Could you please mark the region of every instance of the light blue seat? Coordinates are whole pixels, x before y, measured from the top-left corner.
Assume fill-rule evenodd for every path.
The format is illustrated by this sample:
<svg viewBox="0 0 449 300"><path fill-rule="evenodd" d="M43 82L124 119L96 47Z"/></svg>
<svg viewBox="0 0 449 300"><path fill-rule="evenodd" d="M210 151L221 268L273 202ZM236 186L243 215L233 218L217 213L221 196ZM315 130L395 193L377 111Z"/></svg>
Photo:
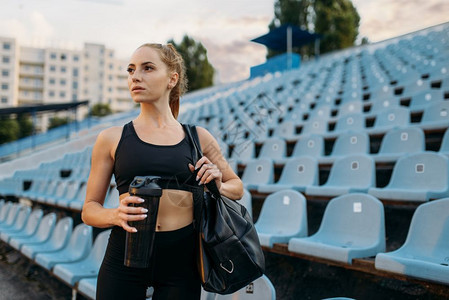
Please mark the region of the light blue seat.
<svg viewBox="0 0 449 300"><path fill-rule="evenodd" d="M346 156L354 154L368 154L370 145L369 136L364 132L356 132L350 131L345 133L341 133L337 138L333 147L331 154L328 156L323 156L318 158L319 163L327 163L325 164L333 163L337 159Z"/></svg>
<svg viewBox="0 0 449 300"><path fill-rule="evenodd" d="M274 169L272 160L267 158L259 158L261 159L256 159L248 163L245 168L241 179L243 183L245 188L249 190L256 190L260 184L265 184L273 182L274 173Z"/></svg>
<svg viewBox="0 0 449 300"><path fill-rule="evenodd" d="M444 100L444 96L443 91L439 90L427 90L418 93L412 96L411 99L409 108L411 112L423 110L429 106L431 104Z"/></svg>
<svg viewBox="0 0 449 300"><path fill-rule="evenodd" d="M119 193L116 187L111 187L113 188L110 188L107 196L104 203L104 207L107 208L117 208L119 205Z"/></svg>
<svg viewBox="0 0 449 300"><path fill-rule="evenodd" d="M291 189L302 192L309 186L318 185L319 179L319 174L318 161L313 156L304 156L300 157L293 157L288 160L287 161L283 169L278 182L269 184L259 184L257 190L259 193L270 193L286 189Z"/></svg>
<svg viewBox="0 0 449 300"><path fill-rule="evenodd" d="M0 227L0 233L4 233L5 234L17 232L21 231L24 227L32 209L28 206L21 206L19 209L17 216L15 220L11 225L12 226L4 227Z"/></svg>
<svg viewBox="0 0 449 300"><path fill-rule="evenodd" d="M96 299L96 295L97 277L93 277L95 278L84 278L80 280L78 284L77 291L81 293L83 295L91 299Z"/></svg>
<svg viewBox="0 0 449 300"><path fill-rule="evenodd" d="M49 213L43 217L36 231L32 236L22 237L13 237L9 240L8 244L17 250L20 250L24 245L41 244L47 241L50 237L54 229L56 221L56 213Z"/></svg>
<svg viewBox="0 0 449 300"><path fill-rule="evenodd" d="M282 138L286 140L295 140L299 137L296 133L296 126L294 122L292 121L284 121L274 129L273 136L273 137L277 137Z"/></svg>
<svg viewBox="0 0 449 300"><path fill-rule="evenodd" d="M376 177L375 174L375 165L374 161L370 156L362 154L353 154L355 155L350 155L337 159L332 166L330 172L328 179L324 185L320 186L310 186L306 188L306 194L319 196L332 197L355 192L366 192L371 187L375 186Z"/></svg>
<svg viewBox="0 0 449 300"><path fill-rule="evenodd" d="M370 110L370 114L377 114L383 111L392 110L399 107L399 100L396 98L391 97L393 98L384 99L380 99L373 101L372 100L372 105Z"/></svg>
<svg viewBox="0 0 449 300"><path fill-rule="evenodd" d="M406 155L399 158L394 167L391 178L387 186L380 188L370 188L368 193L378 198L383 199L406 201L427 201L430 199L435 199L449 196L449 171L448 158L440 154L431 151L427 152Z"/></svg>
<svg viewBox="0 0 449 300"><path fill-rule="evenodd" d="M238 201L240 204L244 206L251 216L253 215L252 208L252 197L250 192L246 189L244 189L244 194L242 198Z"/></svg>
<svg viewBox="0 0 449 300"><path fill-rule="evenodd" d="M372 128L366 130L367 133L372 134L379 134L384 133L389 130L395 127L405 127L409 125L410 121L410 114L408 109L403 107L395 107L397 108L392 108L381 111L377 114L374 124Z"/></svg>
<svg viewBox="0 0 449 300"><path fill-rule="evenodd" d="M444 155L449 156L449 129L447 129L444 134L442 140L439 150L439 153Z"/></svg>
<svg viewBox="0 0 449 300"><path fill-rule="evenodd" d="M295 145L291 156L284 158L275 160L275 163L286 164L287 160L294 157L309 156L315 157L319 157L324 155L324 139L321 135L313 134L311 135L301 135L297 141Z"/></svg>
<svg viewBox="0 0 449 300"><path fill-rule="evenodd" d="M255 149L254 142L248 140L246 141L242 141L235 145L231 153L231 159L235 160L240 164L245 164L255 158Z"/></svg>
<svg viewBox="0 0 449 300"><path fill-rule="evenodd" d="M30 215L26 222L25 226L22 230L18 231L14 230L8 231L4 231L0 232L0 238L5 242L9 242L10 239L15 237L19 238L20 237L29 237L33 235L36 231L41 221L43 215L43 211L41 209L37 209L32 211Z"/></svg>
<svg viewBox="0 0 449 300"><path fill-rule="evenodd" d="M45 199L50 196L54 194L56 189L61 181L54 179L54 180L50 180L43 193L41 194L36 195L33 200L40 202L45 202Z"/></svg>
<svg viewBox="0 0 449 300"><path fill-rule="evenodd" d="M21 205L18 203L12 203L8 211L8 213L6 217L3 221L4 222L0 222L0 230L1 232L3 228L4 229L11 227L14 223L17 217L20 210Z"/></svg>
<svg viewBox="0 0 449 300"><path fill-rule="evenodd" d="M39 199L41 202L50 203L55 203L57 200L62 198L66 192L67 188L69 182L65 180L59 180L56 184L56 185L52 193L43 196Z"/></svg>
<svg viewBox="0 0 449 300"><path fill-rule="evenodd" d="M348 114L361 113L363 112L363 103L360 101L349 101L351 102L347 102L340 105L337 116L340 117Z"/></svg>
<svg viewBox="0 0 449 300"><path fill-rule="evenodd" d="M301 131L301 135L306 134L323 134L327 132L328 128L328 121L323 119L315 117L317 118L309 119L304 123Z"/></svg>
<svg viewBox="0 0 449 300"><path fill-rule="evenodd" d="M291 238L288 244L288 251L350 264L352 264L352 258L361 258L374 256L380 252L384 252L386 247L385 234L384 208L382 203L377 199L370 195L359 193L353 193L340 196L329 201L324 213L322 221L319 229L313 236L302 238Z"/></svg>
<svg viewBox="0 0 449 300"><path fill-rule="evenodd" d="M24 255L33 260L37 253L55 252L64 248L68 244L72 231L73 221L71 217L66 217L59 220L56 225L50 237L46 242L39 244L25 244L20 250Z"/></svg>
<svg viewBox="0 0 449 300"><path fill-rule="evenodd" d="M72 201L75 197L77 192L78 192L80 185L81 184L77 181L64 181L58 188L56 193L53 196L47 197L45 202L51 204L56 204L59 202L68 202Z"/></svg>
<svg viewBox="0 0 449 300"><path fill-rule="evenodd" d="M35 262L46 269L51 270L56 264L61 263L69 263L78 261L84 258L89 254L92 247L92 227L81 223L75 227L69 241L68 246L56 252L48 253L38 253L35 258Z"/></svg>
<svg viewBox="0 0 449 300"><path fill-rule="evenodd" d="M251 283L247 286L239 290L232 294L228 295L218 295L217 293L215 300L252 300L250 299L259 300L276 300L276 292L274 286L266 275L262 275L262 276Z"/></svg>
<svg viewBox="0 0 449 300"><path fill-rule="evenodd" d="M10 201L7 201L2 207L0 213L0 224L2 224L7 220L9 213L10 210L13 205L14 204Z"/></svg>
<svg viewBox="0 0 449 300"><path fill-rule="evenodd" d="M420 128L425 129L430 129L447 128L449 125L449 101L440 101L440 102L427 106L424 110L421 122L417 124Z"/></svg>
<svg viewBox="0 0 449 300"><path fill-rule="evenodd" d="M282 139L277 137L272 137L265 140L261 148L261 150L258 156L258 159L263 158L268 158L274 160L284 158L286 157L286 144L285 140Z"/></svg>
<svg viewBox="0 0 449 300"><path fill-rule="evenodd" d="M422 129L418 127L406 127L404 128L397 128L389 130L384 136L382 140L380 148L378 153L371 155L376 162L394 162L403 155L411 153L416 153L425 151L425 135Z"/></svg>
<svg viewBox="0 0 449 300"><path fill-rule="evenodd" d="M79 261L71 263L59 263L54 266L53 270L53 274L60 279L69 285L73 287L80 279L84 278L97 277L99 269L105 253L108 242L109 236L111 231L110 229L99 233L88 256L85 258Z"/></svg>
<svg viewBox="0 0 449 300"><path fill-rule="evenodd" d="M365 129L365 118L363 114L361 113L353 113L349 114L346 114L338 118L336 122L335 128L334 130L327 133L325 137L335 137L344 132L351 131L361 131Z"/></svg>
<svg viewBox="0 0 449 300"><path fill-rule="evenodd" d="M287 243L290 238L295 237L302 237L307 236L308 229L307 220L307 207L305 197L299 192L292 190L282 190L269 195L264 202L258 219L255 225L259 237L260 245L272 248L274 243Z"/></svg>
<svg viewBox="0 0 449 300"><path fill-rule="evenodd" d="M449 260L448 256L449 242L449 198L445 198L420 205L414 213L405 243L398 249L394 251L386 253L380 253L376 256L375 263L375 268L381 270L400 274L449 285Z"/></svg>
<svg viewBox="0 0 449 300"><path fill-rule="evenodd" d="M22 192L20 196L24 198L32 199L32 200L43 194L44 194L45 190L49 184L49 181L44 179L39 179L35 178L32 182L31 188L29 190Z"/></svg>
<svg viewBox="0 0 449 300"><path fill-rule="evenodd" d="M57 202L57 206L67 207L80 211L81 211L82 207L84 203L86 194L87 186L87 182L80 183L80 187L76 194L76 196L70 201L61 201Z"/></svg>

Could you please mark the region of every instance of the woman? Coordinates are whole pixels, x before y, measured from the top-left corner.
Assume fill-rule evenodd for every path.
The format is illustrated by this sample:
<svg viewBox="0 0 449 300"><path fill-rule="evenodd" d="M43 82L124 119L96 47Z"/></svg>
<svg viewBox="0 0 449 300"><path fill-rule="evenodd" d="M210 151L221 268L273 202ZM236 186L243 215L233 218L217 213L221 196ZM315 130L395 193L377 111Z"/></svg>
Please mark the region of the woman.
<svg viewBox="0 0 449 300"><path fill-rule="evenodd" d="M180 96L186 90L185 63L172 45L146 44L138 48L132 56L128 68L128 86L133 100L140 105L140 113L136 119L122 127L113 127L100 132L92 152L92 163L82 215L83 222L94 227L104 228L113 226L107 249L98 276L97 299L145 299L146 290L149 285L154 287L153 299L200 299L200 283L195 260L196 237L193 225L193 204L192 193L181 189L164 189L160 201L154 245L154 265L147 269L127 267L123 265L126 232L137 232L136 228L130 226L127 222L142 220L147 217L148 212L141 208L127 206L132 203L138 203L143 200L128 194L129 185L135 176L153 175L173 178L180 182L198 186L214 180L222 195L232 199L240 199L243 194L242 182L229 166L220 151L218 143L206 129L197 127L200 142L204 156L194 163L192 156L192 146L181 125L177 120ZM103 205L112 174L114 174L120 197L119 207L107 210ZM198 169L197 176L192 175Z"/></svg>

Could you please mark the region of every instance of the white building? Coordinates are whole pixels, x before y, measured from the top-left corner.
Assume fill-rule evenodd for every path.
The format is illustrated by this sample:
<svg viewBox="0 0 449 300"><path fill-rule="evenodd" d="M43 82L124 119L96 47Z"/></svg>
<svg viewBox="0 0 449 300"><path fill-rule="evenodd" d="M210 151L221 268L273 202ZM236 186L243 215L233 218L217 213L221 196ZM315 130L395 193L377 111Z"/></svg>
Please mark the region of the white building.
<svg viewBox="0 0 449 300"><path fill-rule="evenodd" d="M127 62L116 59L113 50L108 49L103 45L86 43L83 49L77 50L50 48L36 48L20 46L15 39L0 37L0 108L5 107L57 103L68 103L74 101L89 100L89 106L99 103L108 103L113 111L123 111L131 109L134 105L127 88L127 75L126 68ZM84 113L79 113L78 117L83 118L87 112L86 109Z"/></svg>

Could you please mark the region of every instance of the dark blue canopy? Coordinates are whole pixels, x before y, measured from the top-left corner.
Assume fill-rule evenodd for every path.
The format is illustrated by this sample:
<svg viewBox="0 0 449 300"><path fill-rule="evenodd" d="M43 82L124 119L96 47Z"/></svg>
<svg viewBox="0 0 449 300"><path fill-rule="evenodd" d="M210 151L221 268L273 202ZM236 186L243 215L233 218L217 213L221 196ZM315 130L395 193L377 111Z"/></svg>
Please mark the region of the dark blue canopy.
<svg viewBox="0 0 449 300"><path fill-rule="evenodd" d="M285 24L272 30L266 34L251 40L251 41L256 42L262 44L271 49L277 51L287 51L287 28L290 27L292 32L292 47L299 47L306 44L311 43L322 36L318 34L311 33L296 26L288 24Z"/></svg>

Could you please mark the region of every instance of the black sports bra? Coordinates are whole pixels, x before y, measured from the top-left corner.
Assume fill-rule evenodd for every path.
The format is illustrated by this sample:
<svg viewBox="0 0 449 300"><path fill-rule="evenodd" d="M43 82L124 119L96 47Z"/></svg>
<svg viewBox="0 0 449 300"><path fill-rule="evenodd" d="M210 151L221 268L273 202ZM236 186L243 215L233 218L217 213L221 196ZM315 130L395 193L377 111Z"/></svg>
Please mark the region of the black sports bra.
<svg viewBox="0 0 449 300"><path fill-rule="evenodd" d="M192 146L186 134L183 140L174 145L155 145L142 141L137 134L131 121L124 126L120 140L116 150L113 171L116 183L116 187L120 194L128 192L130 184L135 176L161 176L162 180L159 183L162 188L172 188L183 189L184 184L193 185L196 183L193 173L188 169L188 163L194 164L192 156Z"/></svg>

